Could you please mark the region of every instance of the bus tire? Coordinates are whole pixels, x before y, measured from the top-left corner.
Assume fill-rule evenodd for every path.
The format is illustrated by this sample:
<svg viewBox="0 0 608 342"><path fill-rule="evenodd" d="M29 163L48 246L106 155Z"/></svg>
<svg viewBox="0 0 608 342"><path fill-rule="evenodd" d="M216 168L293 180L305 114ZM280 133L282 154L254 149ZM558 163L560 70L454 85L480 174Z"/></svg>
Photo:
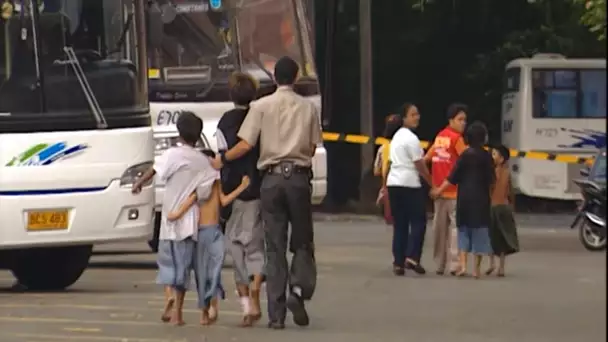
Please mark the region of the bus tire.
<svg viewBox="0 0 608 342"><path fill-rule="evenodd" d="M152 239L148 241L148 244L151 249L154 253L158 253L158 247L160 230L161 218L161 213L159 212L155 212L154 221L154 228L153 235Z"/></svg>
<svg viewBox="0 0 608 342"><path fill-rule="evenodd" d="M19 284L30 290L36 290L51 291L62 290L74 284L84 272L88 265L92 253L93 245L86 245L84 246L77 246L46 248L34 248L21 251L16 255L17 259L11 269Z"/></svg>

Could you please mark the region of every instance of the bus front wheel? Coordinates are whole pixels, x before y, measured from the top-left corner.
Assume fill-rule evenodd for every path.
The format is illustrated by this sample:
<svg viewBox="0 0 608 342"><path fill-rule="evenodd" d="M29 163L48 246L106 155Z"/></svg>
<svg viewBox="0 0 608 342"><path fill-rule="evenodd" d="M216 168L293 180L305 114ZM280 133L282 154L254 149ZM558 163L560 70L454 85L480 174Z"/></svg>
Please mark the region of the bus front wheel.
<svg viewBox="0 0 608 342"><path fill-rule="evenodd" d="M46 248L34 248L20 251L12 267L12 272L17 279L20 285L24 286L29 290L62 290L70 286L76 282L87 268L92 252L93 246L89 245L87 246L77 246Z"/></svg>

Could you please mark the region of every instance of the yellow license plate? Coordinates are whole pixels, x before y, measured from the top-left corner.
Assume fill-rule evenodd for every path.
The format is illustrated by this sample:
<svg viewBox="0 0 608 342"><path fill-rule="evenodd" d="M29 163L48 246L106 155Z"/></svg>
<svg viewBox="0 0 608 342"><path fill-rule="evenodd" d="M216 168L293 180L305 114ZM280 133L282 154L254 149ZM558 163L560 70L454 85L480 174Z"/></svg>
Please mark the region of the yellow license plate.
<svg viewBox="0 0 608 342"><path fill-rule="evenodd" d="M160 70L158 69L149 69L148 72L148 78L153 79L159 79L160 77Z"/></svg>
<svg viewBox="0 0 608 342"><path fill-rule="evenodd" d="M68 228L68 210L63 210L61 211L34 211L28 213L28 219L27 230L32 231L64 230Z"/></svg>

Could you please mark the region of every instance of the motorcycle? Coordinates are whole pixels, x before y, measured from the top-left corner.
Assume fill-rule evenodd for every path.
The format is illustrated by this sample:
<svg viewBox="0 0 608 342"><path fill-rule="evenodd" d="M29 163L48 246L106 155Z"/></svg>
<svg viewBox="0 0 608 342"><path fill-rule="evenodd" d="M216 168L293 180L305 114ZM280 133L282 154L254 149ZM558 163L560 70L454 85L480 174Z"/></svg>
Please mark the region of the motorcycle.
<svg viewBox="0 0 608 342"><path fill-rule="evenodd" d="M580 188L583 196L583 200L574 221L571 225L571 229L578 227L579 231L579 238L584 247L590 251L600 251L606 249L607 245L606 216L606 186L588 179L573 180Z"/></svg>

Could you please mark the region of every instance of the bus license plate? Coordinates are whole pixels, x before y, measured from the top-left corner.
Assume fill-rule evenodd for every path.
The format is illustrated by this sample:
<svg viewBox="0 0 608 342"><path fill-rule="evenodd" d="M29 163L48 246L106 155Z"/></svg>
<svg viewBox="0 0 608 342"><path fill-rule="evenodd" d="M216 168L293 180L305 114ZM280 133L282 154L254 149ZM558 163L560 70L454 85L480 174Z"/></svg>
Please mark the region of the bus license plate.
<svg viewBox="0 0 608 342"><path fill-rule="evenodd" d="M38 231L61 230L66 230L68 227L68 210L61 210L59 211L34 211L28 213L28 223L27 227L28 231Z"/></svg>

